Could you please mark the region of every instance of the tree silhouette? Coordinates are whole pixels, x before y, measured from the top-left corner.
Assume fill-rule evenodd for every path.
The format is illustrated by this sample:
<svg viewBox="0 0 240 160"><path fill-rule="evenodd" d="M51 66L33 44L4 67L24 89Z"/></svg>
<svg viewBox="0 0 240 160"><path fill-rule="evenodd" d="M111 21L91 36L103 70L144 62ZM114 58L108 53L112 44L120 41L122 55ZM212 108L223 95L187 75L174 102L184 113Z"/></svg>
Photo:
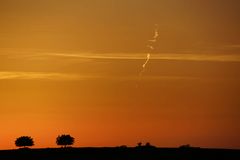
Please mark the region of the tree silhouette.
<svg viewBox="0 0 240 160"><path fill-rule="evenodd" d="M150 147L151 145L148 141L145 145L146 147Z"/></svg>
<svg viewBox="0 0 240 160"><path fill-rule="evenodd" d="M74 138L69 135L59 135L56 140L57 145L61 145L62 146L65 148L69 145L73 145L74 143Z"/></svg>
<svg viewBox="0 0 240 160"><path fill-rule="evenodd" d="M15 145L18 147L24 147L25 148L29 146L33 146L34 144L34 142L32 138L28 136L22 136L18 138L15 140Z"/></svg>
<svg viewBox="0 0 240 160"><path fill-rule="evenodd" d="M142 142L138 142L140 143L137 143L137 147L142 147Z"/></svg>

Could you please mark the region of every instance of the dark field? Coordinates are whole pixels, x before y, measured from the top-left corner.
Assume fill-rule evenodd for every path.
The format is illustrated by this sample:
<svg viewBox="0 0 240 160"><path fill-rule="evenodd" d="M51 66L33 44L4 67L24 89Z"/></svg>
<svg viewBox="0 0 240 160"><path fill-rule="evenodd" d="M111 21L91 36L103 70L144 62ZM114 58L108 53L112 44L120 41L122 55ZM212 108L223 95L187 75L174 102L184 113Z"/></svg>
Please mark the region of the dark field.
<svg viewBox="0 0 240 160"><path fill-rule="evenodd" d="M66 148L32 149L5 150L0 151L0 160L240 160L240 150L222 149L214 149L192 148L160 148L148 147L150 148L144 147L137 148L125 147L104 147L102 148Z"/></svg>

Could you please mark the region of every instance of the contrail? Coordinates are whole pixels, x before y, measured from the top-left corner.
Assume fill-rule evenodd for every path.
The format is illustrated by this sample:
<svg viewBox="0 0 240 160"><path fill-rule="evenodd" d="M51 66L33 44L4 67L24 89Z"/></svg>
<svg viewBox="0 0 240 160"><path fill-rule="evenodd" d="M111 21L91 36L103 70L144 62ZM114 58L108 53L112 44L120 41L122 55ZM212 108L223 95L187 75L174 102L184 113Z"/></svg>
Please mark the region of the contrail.
<svg viewBox="0 0 240 160"><path fill-rule="evenodd" d="M154 38L148 41L152 42L156 42L159 35L158 31L158 27L157 29L156 27L155 32L153 37ZM155 26L157 27L157 25Z"/></svg>
<svg viewBox="0 0 240 160"><path fill-rule="evenodd" d="M139 81L141 80L142 74L143 74L148 63L151 57L151 54L155 48L155 44L157 40L158 36L159 38L158 26L156 23L155 28L154 34L152 38L153 39L148 40L148 43L146 47L150 50L147 54L146 59L142 66L142 68L139 74ZM136 88L138 88L138 84L136 84Z"/></svg>
<svg viewBox="0 0 240 160"><path fill-rule="evenodd" d="M147 53L147 57L146 60L142 66L142 69L139 75L141 76L144 71L144 70L150 59L151 55L151 53L154 49L154 45L156 42L158 37L159 37L158 27L157 23L155 26L156 26L153 38L147 41L151 44L146 45L148 46L146 47L150 49L150 51L151 52Z"/></svg>
<svg viewBox="0 0 240 160"><path fill-rule="evenodd" d="M147 46L149 49L154 50L154 47L151 45L147 45Z"/></svg>
<svg viewBox="0 0 240 160"><path fill-rule="evenodd" d="M150 59L150 55L151 56L148 52L147 57L147 58L145 62L142 66L144 68L145 68L147 64Z"/></svg>

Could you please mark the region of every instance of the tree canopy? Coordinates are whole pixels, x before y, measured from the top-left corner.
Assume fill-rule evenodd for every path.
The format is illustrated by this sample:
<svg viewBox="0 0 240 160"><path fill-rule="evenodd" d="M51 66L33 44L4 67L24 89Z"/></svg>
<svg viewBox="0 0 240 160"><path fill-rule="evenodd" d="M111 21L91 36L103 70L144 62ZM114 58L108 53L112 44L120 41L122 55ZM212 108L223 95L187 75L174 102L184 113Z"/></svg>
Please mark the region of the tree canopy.
<svg viewBox="0 0 240 160"><path fill-rule="evenodd" d="M57 145L60 145L65 147L65 148L69 145L73 145L74 143L74 138L72 136L63 134L64 135L59 135L56 140Z"/></svg>
<svg viewBox="0 0 240 160"><path fill-rule="evenodd" d="M34 144L33 138L32 138L29 136L22 136L18 138L17 138L15 142L15 145L18 147L24 147L24 148L29 146L33 146Z"/></svg>

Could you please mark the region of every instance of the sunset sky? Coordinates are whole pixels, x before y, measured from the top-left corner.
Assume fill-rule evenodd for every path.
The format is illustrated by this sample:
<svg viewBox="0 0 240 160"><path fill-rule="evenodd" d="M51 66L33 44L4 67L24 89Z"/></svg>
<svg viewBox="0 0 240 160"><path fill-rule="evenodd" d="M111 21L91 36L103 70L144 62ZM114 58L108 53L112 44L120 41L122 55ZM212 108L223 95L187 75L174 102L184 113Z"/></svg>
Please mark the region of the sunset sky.
<svg viewBox="0 0 240 160"><path fill-rule="evenodd" d="M56 147L55 140L59 134L71 134L76 140L75 147L90 146L114 146L123 145L134 146L139 142L147 142L160 147L177 147L183 144L202 147L233 148L240 148L240 20L240 0L235 0L0 0L0 149L15 149L14 141L18 136L28 135L34 138L36 148L45 147ZM157 27L159 34L144 72L140 72L150 50L148 46Z"/></svg>

